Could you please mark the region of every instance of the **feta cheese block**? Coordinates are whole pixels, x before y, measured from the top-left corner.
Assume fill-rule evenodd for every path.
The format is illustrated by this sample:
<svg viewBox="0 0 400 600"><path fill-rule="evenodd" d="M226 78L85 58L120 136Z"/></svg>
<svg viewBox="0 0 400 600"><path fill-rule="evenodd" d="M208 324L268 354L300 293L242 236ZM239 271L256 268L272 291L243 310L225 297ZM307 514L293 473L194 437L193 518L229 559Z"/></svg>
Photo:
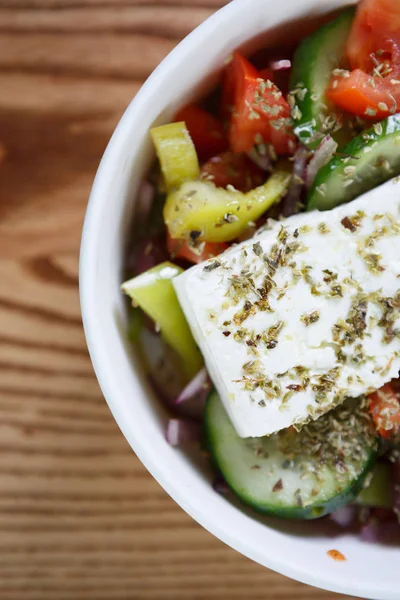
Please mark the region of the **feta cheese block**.
<svg viewBox="0 0 400 600"><path fill-rule="evenodd" d="M343 401L347 397L357 397L378 388L398 375L400 367L400 183L394 179L350 203L326 212L303 213L278 222L272 220L252 238L230 248L217 258L192 267L174 280L177 295L215 386L239 435L243 437L261 437L293 425L299 427L311 419L315 419Z"/></svg>

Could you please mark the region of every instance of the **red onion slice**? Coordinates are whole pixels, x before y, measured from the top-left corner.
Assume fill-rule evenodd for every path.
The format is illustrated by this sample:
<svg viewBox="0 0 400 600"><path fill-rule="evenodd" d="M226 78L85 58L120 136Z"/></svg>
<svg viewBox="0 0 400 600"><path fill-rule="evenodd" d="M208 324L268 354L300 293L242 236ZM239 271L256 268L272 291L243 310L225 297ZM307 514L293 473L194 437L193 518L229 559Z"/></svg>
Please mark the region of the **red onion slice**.
<svg viewBox="0 0 400 600"><path fill-rule="evenodd" d="M291 61L288 59L278 59L280 60L275 60L270 62L269 67L274 71L280 71L290 69L292 65L291 66Z"/></svg>
<svg viewBox="0 0 400 600"><path fill-rule="evenodd" d="M177 446L199 442L201 434L201 425L197 422L186 419L170 419L168 422L166 432L166 441L172 446Z"/></svg>
<svg viewBox="0 0 400 600"><path fill-rule="evenodd" d="M286 194L282 201L282 214L284 217L288 217L299 212L299 206L304 188L308 156L308 149L304 146L299 146L294 156L292 181Z"/></svg>
<svg viewBox="0 0 400 600"><path fill-rule="evenodd" d="M310 188L314 182L317 174L320 169L327 164L337 150L338 145L334 139L330 135L326 135L323 139L318 147L308 165L306 176L306 184L307 188Z"/></svg>
<svg viewBox="0 0 400 600"><path fill-rule="evenodd" d="M197 420L202 421L207 398L210 388L210 382L206 368L203 368L187 385L181 392L174 402L174 406L177 412L183 415Z"/></svg>
<svg viewBox="0 0 400 600"><path fill-rule="evenodd" d="M356 521L358 510L356 506L352 505L348 505L339 509L330 515L329 518L334 522L341 527L346 528L351 526Z"/></svg>
<svg viewBox="0 0 400 600"><path fill-rule="evenodd" d="M208 374L205 367L196 374L196 375L187 385L182 391L179 395L174 404L180 404L189 400L198 395L199 395L208 389Z"/></svg>

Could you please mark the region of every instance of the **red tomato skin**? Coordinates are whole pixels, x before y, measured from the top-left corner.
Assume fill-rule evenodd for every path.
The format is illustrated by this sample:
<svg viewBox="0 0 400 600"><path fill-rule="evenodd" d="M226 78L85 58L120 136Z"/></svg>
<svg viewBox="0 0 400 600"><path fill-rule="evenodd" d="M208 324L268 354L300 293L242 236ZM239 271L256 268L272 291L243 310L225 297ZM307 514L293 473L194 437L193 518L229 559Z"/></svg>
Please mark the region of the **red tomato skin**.
<svg viewBox="0 0 400 600"><path fill-rule="evenodd" d="M200 160L206 160L210 157L223 151L228 148L228 143L222 123L210 113L196 105L188 105L179 111L175 117L175 121L184 121L194 144Z"/></svg>
<svg viewBox="0 0 400 600"><path fill-rule="evenodd" d="M208 161L202 165L201 170L202 177L211 181L218 187L226 188L229 184L236 189L243 192L247 192L261 185L265 182L267 175L244 154L235 154L231 152L225 152L213 157Z"/></svg>
<svg viewBox="0 0 400 600"><path fill-rule="evenodd" d="M348 76L333 77L327 93L328 98L342 110L372 121L378 121L400 111L400 0L363 0L358 6L356 16L350 32L346 50L349 64L352 71Z"/></svg>
<svg viewBox="0 0 400 600"><path fill-rule="evenodd" d="M400 389L399 380L393 380L375 392L369 395L369 410L381 437L388 439L400 439Z"/></svg>
<svg viewBox="0 0 400 600"><path fill-rule="evenodd" d="M268 68L264 68L259 71L259 75L262 79L272 81L270 82L274 82L274 73L272 69Z"/></svg>
<svg viewBox="0 0 400 600"><path fill-rule="evenodd" d="M273 144L275 151L278 155L288 155L293 154L295 147L295 139L290 120L290 106L282 94L271 80L263 80L257 69L245 58L236 52L226 70L223 85L223 112L230 115L228 137L231 148L235 152L244 152L250 150L256 143L265 142Z"/></svg>
<svg viewBox="0 0 400 600"><path fill-rule="evenodd" d="M229 247L229 245L224 243L215 243L205 242L200 254L193 251L186 240L176 239L172 239L168 231L167 236L167 249L172 259L182 259L194 264L198 264L204 261L219 255Z"/></svg>
<svg viewBox="0 0 400 600"><path fill-rule="evenodd" d="M234 52L230 60L224 70L222 80L221 114L226 120L230 121L234 108L237 85L238 85L239 77L243 76L252 79L259 77L260 75L254 66L237 52Z"/></svg>
<svg viewBox="0 0 400 600"><path fill-rule="evenodd" d="M373 78L374 84L371 84L371 76L358 68L350 73L349 77L334 77L327 92L327 97L337 106L345 111L371 121L378 121L398 112L400 109L400 83L394 83L396 80L387 81L383 78Z"/></svg>
<svg viewBox="0 0 400 600"><path fill-rule="evenodd" d="M388 57L398 71L400 67L400 56L399 52L400 38L400 3L396 0L363 0L358 7L355 19L351 29L347 45L347 55L352 69L361 69L368 73L372 71L375 65L373 57L380 61ZM375 55L378 51L380 56Z"/></svg>

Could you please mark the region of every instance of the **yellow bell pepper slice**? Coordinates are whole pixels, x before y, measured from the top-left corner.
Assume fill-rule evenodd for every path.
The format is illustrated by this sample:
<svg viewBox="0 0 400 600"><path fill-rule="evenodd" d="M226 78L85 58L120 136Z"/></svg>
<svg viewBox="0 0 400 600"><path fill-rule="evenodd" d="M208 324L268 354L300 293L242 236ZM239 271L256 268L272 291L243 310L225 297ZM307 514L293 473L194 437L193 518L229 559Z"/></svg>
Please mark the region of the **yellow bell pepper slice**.
<svg viewBox="0 0 400 600"><path fill-rule="evenodd" d="M184 122L178 122L156 127L151 129L150 132L161 167L167 189L169 191L179 187L183 182L194 180L199 177L200 171L198 158L195 147Z"/></svg>
<svg viewBox="0 0 400 600"><path fill-rule="evenodd" d="M168 195L164 209L164 219L172 238L179 239L192 237L209 242L225 242L232 241L246 230L250 222L255 221L268 209L282 198L288 187L291 177L288 172L278 171L273 174L265 184L246 193L231 189L217 188L213 183L205 181L197 181L184 183L177 191L172 192Z"/></svg>
<svg viewBox="0 0 400 600"><path fill-rule="evenodd" d="M181 268L169 262L165 262L126 282L122 286L122 291L132 298L134 306L138 306L157 324L164 339L176 352L180 356L185 373L190 380L203 366L202 356L196 345L178 300L171 280L183 272Z"/></svg>

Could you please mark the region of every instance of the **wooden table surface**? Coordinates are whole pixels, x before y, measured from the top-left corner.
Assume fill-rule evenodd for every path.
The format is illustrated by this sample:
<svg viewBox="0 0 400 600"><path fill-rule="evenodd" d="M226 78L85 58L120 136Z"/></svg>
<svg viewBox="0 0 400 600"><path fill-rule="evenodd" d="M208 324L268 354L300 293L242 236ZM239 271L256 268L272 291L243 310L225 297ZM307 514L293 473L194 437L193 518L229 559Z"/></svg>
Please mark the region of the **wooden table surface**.
<svg viewBox="0 0 400 600"><path fill-rule="evenodd" d="M268 571L234 552L197 525L169 498L138 461L115 424L98 387L86 349L78 300L78 255L82 221L93 176L108 139L122 112L145 78L178 40L225 2L219 0L0 0L0 539L0 599L5 600L107 600L226 599L333 600L334 594L317 591Z"/></svg>

